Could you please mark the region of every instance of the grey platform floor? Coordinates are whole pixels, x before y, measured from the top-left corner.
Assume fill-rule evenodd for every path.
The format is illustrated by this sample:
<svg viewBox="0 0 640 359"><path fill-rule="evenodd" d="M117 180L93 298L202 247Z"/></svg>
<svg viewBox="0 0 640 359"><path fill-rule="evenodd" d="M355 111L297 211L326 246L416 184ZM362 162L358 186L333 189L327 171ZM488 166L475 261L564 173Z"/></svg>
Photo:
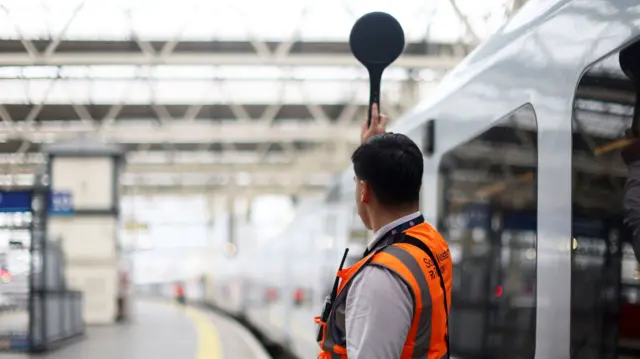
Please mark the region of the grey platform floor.
<svg viewBox="0 0 640 359"><path fill-rule="evenodd" d="M176 359L266 359L270 358L252 335L243 327L234 321L203 309L183 308L164 301L152 300L138 300L133 303L132 318L129 324L102 326L87 326L86 337L47 354L35 356L32 358L53 359ZM6 354L2 353L0 359L27 359L33 357L23 354Z"/></svg>

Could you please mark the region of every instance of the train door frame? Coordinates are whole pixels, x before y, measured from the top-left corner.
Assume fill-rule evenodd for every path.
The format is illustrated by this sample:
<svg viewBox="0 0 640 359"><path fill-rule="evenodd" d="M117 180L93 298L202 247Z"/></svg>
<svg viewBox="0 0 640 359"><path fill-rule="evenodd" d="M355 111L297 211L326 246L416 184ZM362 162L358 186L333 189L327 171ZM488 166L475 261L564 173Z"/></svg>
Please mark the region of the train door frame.
<svg viewBox="0 0 640 359"><path fill-rule="evenodd" d="M603 300L602 308L596 308L594 303L594 311L598 309L602 310L602 318L598 318L601 322L594 318L592 323L587 322L587 324L600 325L599 329L604 332L608 328L609 332L613 332L613 343L608 342L603 334L599 347L599 355L603 357L625 355L638 355L640 349L631 349L621 346L621 337L620 333L621 321L616 318L614 328L610 328L614 322L607 315L612 316L607 310L615 312L616 317L621 317L623 298L622 290L624 286L622 274L623 249L627 230L622 224L623 206L620 202L620 213L607 213L603 220L606 224L606 233L602 235L605 242L604 264L602 268L604 272L603 277L611 276L611 270L617 271L617 283L609 283L616 294L616 300L609 303ZM583 98L580 92L581 87L591 87L583 82L587 76L594 76L591 72L599 65L605 63L609 60L617 60L621 51L640 42L640 37L634 37L625 41L618 46L603 54L599 54L597 58L584 66L576 82L576 88L572 95L572 111L571 115L572 135L574 130L582 135L580 127L573 123L579 121L575 118L578 109L577 102ZM571 216L573 248L571 252L571 272L572 276L571 287L573 293L576 278L574 278L574 265L578 247L574 228L575 222L584 219L585 215L591 215L592 212L576 211L575 205L576 199L575 188L572 188L571 195L572 206ZM625 146L624 139L618 139L601 146L603 151L593 153L599 156L616 150ZM575 143L572 143L571 153L572 187L575 186L578 177L575 170L576 162L576 150ZM574 343L574 333L571 333L570 338L572 356L578 354L573 351L582 350L585 345L578 343ZM571 311L568 319L571 327L574 328L574 301L570 301ZM599 98L595 96L587 100L616 102L613 98ZM613 86L608 83L599 84L606 93L608 88ZM607 307L612 302L615 308ZM607 269L608 265L614 266ZM603 285L606 289L607 282ZM606 74L600 74L606 78ZM635 92L640 90L636 87ZM616 263L606 263L613 261ZM613 345L613 349L609 346Z"/></svg>
<svg viewBox="0 0 640 359"><path fill-rule="evenodd" d="M449 201L444 197L450 185L450 180L445 173L448 169L448 160L445 155L481 137L497 126L505 125L512 119L519 117L532 122L535 133L530 135L537 138L539 134L538 127L538 114L534 105L529 102L526 102L516 108L501 115L463 138L457 138L453 141L445 142L445 149L441 148L427 161L424 182L424 188L437 190L436 200L425 203L426 212L432 210L426 216L434 218L438 228L444 229L445 217L448 212ZM495 221L502 222L504 213L496 203L490 202L484 206L489 212L485 211L486 219L477 224L486 230L488 241L501 241L501 230L494 231ZM482 286L486 294L494 292L495 273L502 271L501 262L486 262L488 272ZM539 165L538 155L539 147L532 144L535 152L535 164L528 164L534 167L534 192L531 199L535 201L536 211L532 212L537 222L539 203L539 182L537 176ZM488 300L484 305L483 315L485 327L480 346L485 349L490 340L487 326L493 317L499 313L489 309L490 304ZM435 198L426 191L422 198ZM493 250L500 250L501 246L492 246ZM537 310L534 306L533 315L537 317ZM532 296L537 299L537 291L536 289ZM538 279L536 276L534 290L537 286ZM455 248L452 248L452 257L454 257ZM535 347L538 338L533 338ZM537 224L533 223L534 228L537 232ZM537 249L537 239L533 249ZM537 321L532 326L537 327ZM481 352L487 352L483 348ZM537 268L533 271L537 273Z"/></svg>

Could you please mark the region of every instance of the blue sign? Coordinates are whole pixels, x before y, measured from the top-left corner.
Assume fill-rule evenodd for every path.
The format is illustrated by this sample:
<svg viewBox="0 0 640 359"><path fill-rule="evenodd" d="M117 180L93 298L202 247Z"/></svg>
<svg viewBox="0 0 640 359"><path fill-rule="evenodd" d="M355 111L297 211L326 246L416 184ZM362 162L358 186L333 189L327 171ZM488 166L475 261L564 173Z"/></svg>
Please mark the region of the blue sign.
<svg viewBox="0 0 640 359"><path fill-rule="evenodd" d="M28 337L24 336L15 336L11 338L10 339L10 345L11 349L16 350L24 350L28 349L29 345L29 342Z"/></svg>
<svg viewBox="0 0 640 359"><path fill-rule="evenodd" d="M490 218L491 210L489 205L485 204L470 204L464 207L464 213L467 221L466 228L488 228L490 223Z"/></svg>
<svg viewBox="0 0 640 359"><path fill-rule="evenodd" d="M537 231L537 212L530 210L523 210L521 211L505 211L503 214L503 227L505 230L522 231Z"/></svg>
<svg viewBox="0 0 640 359"><path fill-rule="evenodd" d="M31 192L27 191L0 191L0 213L31 212L31 207L32 197Z"/></svg>
<svg viewBox="0 0 640 359"><path fill-rule="evenodd" d="M49 215L57 216L72 215L74 211L73 208L73 197L71 192L61 192L52 191L50 195L49 211Z"/></svg>
<svg viewBox="0 0 640 359"><path fill-rule="evenodd" d="M608 236L608 228L607 224L605 220L601 218L591 218L582 216L574 215L572 225L573 237L589 237L606 239Z"/></svg>

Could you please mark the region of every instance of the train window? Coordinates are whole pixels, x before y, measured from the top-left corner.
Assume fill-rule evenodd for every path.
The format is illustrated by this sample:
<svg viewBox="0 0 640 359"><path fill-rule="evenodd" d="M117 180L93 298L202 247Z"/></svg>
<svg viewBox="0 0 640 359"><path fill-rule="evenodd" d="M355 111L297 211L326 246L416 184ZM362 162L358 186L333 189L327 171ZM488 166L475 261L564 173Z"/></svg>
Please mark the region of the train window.
<svg viewBox="0 0 640 359"><path fill-rule="evenodd" d="M640 358L640 278L637 261L633 251L630 229L625 224L624 202L626 195L627 168L620 154L631 142L623 134L631 126L636 96L635 87L622 70L620 64L620 54L616 53L597 63L585 72L578 85L573 105L572 178L572 222L573 240L571 279L571 357L583 359L618 358ZM631 66L640 63L637 49L631 47L623 53L633 55ZM640 212L640 208L633 208L635 212Z"/></svg>
<svg viewBox="0 0 640 359"><path fill-rule="evenodd" d="M530 359L534 357L535 340L537 205L537 123L533 107L525 105L471 140L443 154L439 170L442 196L438 224L450 247L454 268L450 325L452 356L462 359L489 358Z"/></svg>

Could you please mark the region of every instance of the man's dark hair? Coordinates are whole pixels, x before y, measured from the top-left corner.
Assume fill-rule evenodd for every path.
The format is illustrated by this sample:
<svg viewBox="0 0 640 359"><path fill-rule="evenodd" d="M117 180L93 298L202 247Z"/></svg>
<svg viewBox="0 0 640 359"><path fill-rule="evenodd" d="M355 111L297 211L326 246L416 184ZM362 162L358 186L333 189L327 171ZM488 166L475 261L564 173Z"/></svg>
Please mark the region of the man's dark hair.
<svg viewBox="0 0 640 359"><path fill-rule="evenodd" d="M369 138L354 151L351 158L356 176L369 184L376 198L382 206L395 207L402 207L419 203L419 195L423 172L423 159L420 149L412 140L403 134L393 133L384 133Z"/></svg>

